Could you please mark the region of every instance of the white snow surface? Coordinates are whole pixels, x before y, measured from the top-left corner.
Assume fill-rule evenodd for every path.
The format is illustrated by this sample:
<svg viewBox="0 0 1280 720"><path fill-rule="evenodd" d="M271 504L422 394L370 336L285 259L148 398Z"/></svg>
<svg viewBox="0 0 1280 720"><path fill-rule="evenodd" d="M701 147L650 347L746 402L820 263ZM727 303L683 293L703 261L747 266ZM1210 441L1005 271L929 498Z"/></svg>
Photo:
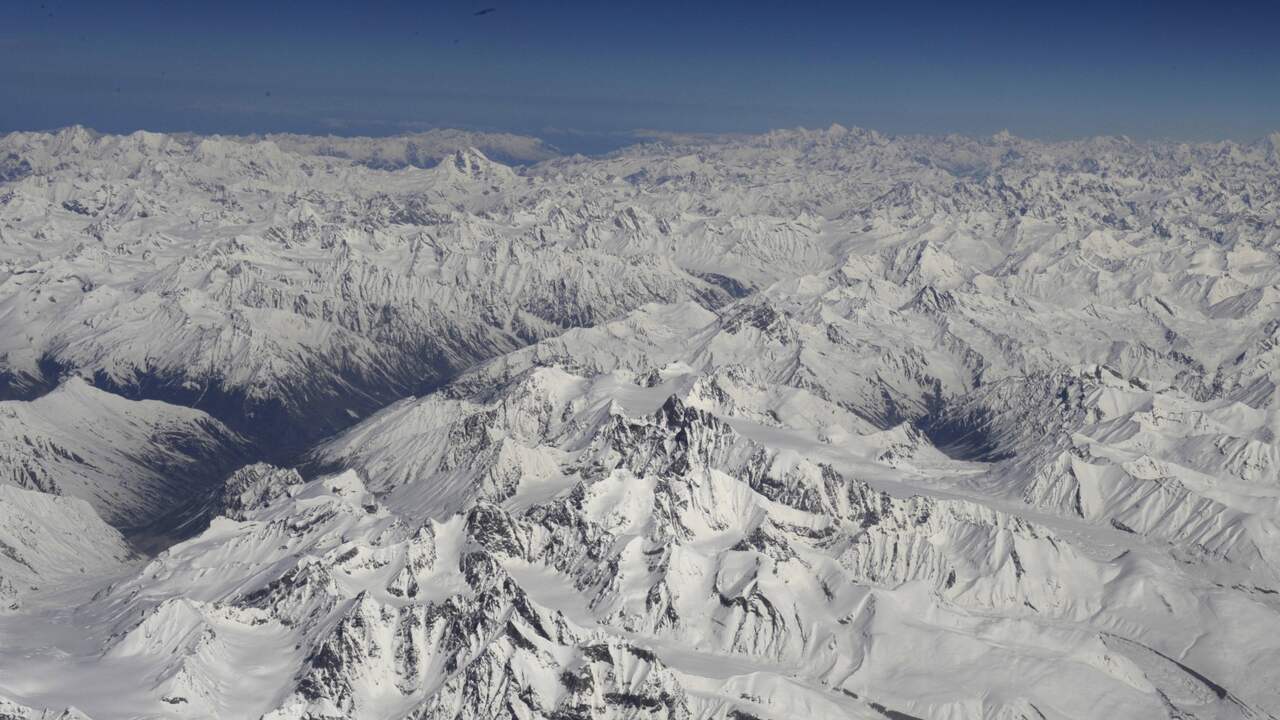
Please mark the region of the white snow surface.
<svg viewBox="0 0 1280 720"><path fill-rule="evenodd" d="M201 491L200 477L216 467L226 454L235 452L245 443L225 426L198 410L151 400L133 401L98 389L73 375L51 392L32 401L0 401L0 484L79 498L88 502L102 518L118 526L139 527L182 505Z"/></svg>
<svg viewBox="0 0 1280 720"><path fill-rule="evenodd" d="M1280 718L1280 163L1273 138L1256 144L1140 144L1118 137L1049 144L1016 138L900 137L838 127L719 138L672 137L598 158L560 157L531 139L446 133L391 139L102 136L80 128L0 137L0 581L0 718L538 719L1039 718ZM303 448L294 468L252 463L204 494L209 526L150 557L133 552L120 531L162 522L195 492L186 481L199 463L277 445ZM486 152L540 163L507 167Z"/></svg>

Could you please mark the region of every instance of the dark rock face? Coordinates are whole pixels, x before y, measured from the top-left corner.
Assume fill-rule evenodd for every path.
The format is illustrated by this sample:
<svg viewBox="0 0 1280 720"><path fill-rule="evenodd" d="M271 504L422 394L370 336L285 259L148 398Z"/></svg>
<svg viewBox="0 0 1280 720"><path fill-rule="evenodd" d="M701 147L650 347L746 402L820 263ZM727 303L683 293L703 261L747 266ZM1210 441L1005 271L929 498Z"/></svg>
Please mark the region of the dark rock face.
<svg viewBox="0 0 1280 720"><path fill-rule="evenodd" d="M33 171L29 162L15 153L10 152L0 155L0 182L14 182L30 176Z"/></svg>
<svg viewBox="0 0 1280 720"><path fill-rule="evenodd" d="M286 498L304 483L302 476L295 470L280 469L264 463L258 463L238 469L226 480L218 503L219 513L236 520L244 520L249 512L269 507L273 503Z"/></svg>

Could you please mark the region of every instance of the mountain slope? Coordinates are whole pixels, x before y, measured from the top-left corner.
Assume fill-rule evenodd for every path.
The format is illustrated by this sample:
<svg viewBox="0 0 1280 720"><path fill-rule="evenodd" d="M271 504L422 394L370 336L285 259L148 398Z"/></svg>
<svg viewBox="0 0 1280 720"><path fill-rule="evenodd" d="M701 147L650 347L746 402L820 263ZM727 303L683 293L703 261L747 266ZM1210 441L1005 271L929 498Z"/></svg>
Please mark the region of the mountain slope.
<svg viewBox="0 0 1280 720"><path fill-rule="evenodd" d="M1280 166L1271 143L1140 144L1119 137L1047 143L1012 138L900 137L836 127L718 138L673 136L597 158L557 157L517 168L492 161L478 136L436 135L431 163L409 145L423 139L112 137L77 129L0 138L0 353L10 486L0 486L0 570L17 605L0 617L0 708L23 719L78 708L98 720L121 718L680 718L1277 718L1280 707ZM153 557L133 557L77 497L123 528L141 518L189 522ZM263 459L232 472L226 458Z"/></svg>
<svg viewBox="0 0 1280 720"><path fill-rule="evenodd" d="M19 609L23 596L40 589L80 581L82 576L122 570L136 556L119 532L104 523L89 505L81 500L0 485L0 606L0 612Z"/></svg>
<svg viewBox="0 0 1280 720"><path fill-rule="evenodd" d="M824 450L820 441L705 412L681 400L688 376L676 374L649 388L605 375L594 382L552 369L536 371L492 404L463 409L441 435L458 438L457 427L477 427L466 439L540 451L560 478L547 478L532 462L504 465L504 455L452 444L484 479L446 481L452 470L425 463L402 490L383 485L384 506L352 471L307 482L295 473L258 465L228 483L228 515L85 606L88 617L115 618L95 673L126 664L150 668L131 703L155 711L255 715L351 717L691 717L742 712L758 717L788 717L800 707L818 717L876 717L885 708L915 716L1153 716L1165 711L1249 718L1276 701L1273 686L1247 672L1280 654L1271 640L1280 621L1264 596L1215 585L1197 564L1187 565L1117 529L1092 527L956 494L955 487L976 468L934 454L920 434L905 432L888 442L877 433ZM233 677L270 689L251 710L215 690ZM466 498L422 497L412 485L475 488ZM278 659L247 675L235 659L245 653ZM924 494L908 493L924 477L941 486ZM47 704L59 695L51 688L29 699ZM1218 625L1219 613L1248 621ZM1036 679L998 684L995 677ZM1155 597L1169 610L1151 613ZM93 714L93 697L79 702Z"/></svg>
<svg viewBox="0 0 1280 720"><path fill-rule="evenodd" d="M199 411L152 401L131 401L97 389L74 376L38 400L0 402L0 484L84 500L105 520L118 527L139 528L176 514L184 506L208 494L246 453L246 443L219 422Z"/></svg>

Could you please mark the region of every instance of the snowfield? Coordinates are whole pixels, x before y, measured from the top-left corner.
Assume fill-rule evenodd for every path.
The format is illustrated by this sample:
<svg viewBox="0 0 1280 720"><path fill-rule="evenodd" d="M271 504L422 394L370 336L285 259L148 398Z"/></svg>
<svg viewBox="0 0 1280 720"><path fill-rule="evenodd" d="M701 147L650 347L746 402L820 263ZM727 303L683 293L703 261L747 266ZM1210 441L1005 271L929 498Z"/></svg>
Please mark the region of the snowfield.
<svg viewBox="0 0 1280 720"><path fill-rule="evenodd" d="M744 137L668 139L599 157L563 156L533 138L441 131L397 138L102 136L81 128L0 136L0 719L247 718L277 720L875 719L1280 718L1280 134L1253 144L1143 144L1116 137L1050 144L1016 138L896 137L836 126Z"/></svg>

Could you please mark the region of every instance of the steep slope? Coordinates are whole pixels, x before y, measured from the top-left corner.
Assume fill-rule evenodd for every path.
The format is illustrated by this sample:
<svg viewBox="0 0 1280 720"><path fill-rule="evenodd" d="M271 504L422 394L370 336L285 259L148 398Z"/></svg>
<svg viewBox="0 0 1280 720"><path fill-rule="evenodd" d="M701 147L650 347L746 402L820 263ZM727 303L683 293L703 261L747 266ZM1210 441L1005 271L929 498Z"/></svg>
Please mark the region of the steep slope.
<svg viewBox="0 0 1280 720"><path fill-rule="evenodd" d="M604 159L561 158L516 173L472 149L453 149L431 169L375 170L323 152L323 143L155 135L97 136L77 127L54 135L14 134L0 142L15 168L2 196L4 375L10 397L39 393L63 367L89 373L96 384L138 396L194 403L239 429L295 444L326 435L406 393L423 391L476 362L577 326L597 324L651 301L696 300L709 308L773 282L843 269L831 282L854 286L845 303L868 302L881 317L923 293L921 303L955 291L993 299L1002 318L1040 303L1066 319L1073 338L1095 326L1140 329L1139 337L1110 349L1111 359L1146 377L1153 360L1168 366L1159 370L1269 404L1276 388L1267 321L1280 278L1275 266L1277 172L1264 147L1139 145L1108 139L1046 145L1015 139L899 138L837 128L634 148ZM915 377L884 377L889 393L903 392L910 406L870 408L881 423L921 413ZM984 327L984 356L1026 328ZM1004 358L1018 370L1055 363L1034 356ZM921 358L898 357L892 374L917 372ZM971 380L934 375L951 392Z"/></svg>
<svg viewBox="0 0 1280 720"><path fill-rule="evenodd" d="M53 587L82 581L82 577L120 571L135 555L119 532L106 524L85 501L0 485L0 613L20 608L22 597L47 586Z"/></svg>
<svg viewBox="0 0 1280 720"><path fill-rule="evenodd" d="M895 137L837 127L749 136L667 139L600 158L560 157L513 169L448 135L429 164L399 141L101 136L78 129L0 138L0 372L12 405L13 456L47 475L11 474L23 487L60 488L109 514L172 506L192 459L243 432L259 457L297 459L298 468L250 464L203 494L212 524L149 560L130 560L83 503L12 488L0 563L20 604L0 617L0 692L23 718L76 706L94 717L455 718L1222 718L1280 718L1280 208L1280 168L1273 143L1141 144L1111 137L1051 144L1013 138ZM65 518L81 518L101 556L76 554ZM168 407L103 393L174 400Z"/></svg>
<svg viewBox="0 0 1280 720"><path fill-rule="evenodd" d="M532 182L471 148L428 170L376 171L338 159L290 154L267 141L250 144L217 138L187 139L141 133L126 137L98 137L78 128L52 135L14 134L0 142L30 165L31 173L6 184L0 208L5 230L0 285L0 355L7 396L30 397L44 391L62 370L73 370L116 393L196 406L276 450L325 435L397 397L433 384L464 367L575 325L592 324L653 300L688 298L715 306L729 297L720 287L688 274L660 255L635 260L550 242L511 198L537 191Z"/></svg>
<svg viewBox="0 0 1280 720"><path fill-rule="evenodd" d="M246 455L246 443L220 423L200 411L153 401L131 401L95 388L75 376L38 400L0 402L0 484L84 500L106 521L120 528L138 528L170 518L192 501L202 501Z"/></svg>
<svg viewBox="0 0 1280 720"><path fill-rule="evenodd" d="M1201 572L1119 530L1043 517L953 492L976 468L932 453L920 434L866 435L838 444L697 409L682 399L698 382L686 372L666 373L653 385L608 375L591 380L548 369L535 371L491 401L466 406L432 396L415 403L455 417L452 425L406 425L400 408L380 420L407 442L420 466L402 486L396 472L377 479L386 506L350 471L305 483L297 473L257 465L228 482L224 517L86 605L82 612L114 627L94 663L52 661L60 674L139 672L128 703L159 715L394 718L478 717L793 717L963 716L1144 717L1170 713L1252 718L1277 701L1273 686L1246 670L1275 660L1280 617L1267 597L1215 584ZM22 701L55 706L71 698L17 667L5 672L27 688ZM494 443L541 454L559 477L548 478L535 463L508 464ZM469 459L467 483L448 479L459 469L439 466L452 448ZM75 702L96 716L114 717L110 702L84 694ZM217 690L232 681L262 689L233 697ZM423 496L421 490L471 487L469 495ZM414 440L424 432L455 439L441 445ZM924 495L907 490L927 482L939 484ZM359 461L377 473L376 458Z"/></svg>

